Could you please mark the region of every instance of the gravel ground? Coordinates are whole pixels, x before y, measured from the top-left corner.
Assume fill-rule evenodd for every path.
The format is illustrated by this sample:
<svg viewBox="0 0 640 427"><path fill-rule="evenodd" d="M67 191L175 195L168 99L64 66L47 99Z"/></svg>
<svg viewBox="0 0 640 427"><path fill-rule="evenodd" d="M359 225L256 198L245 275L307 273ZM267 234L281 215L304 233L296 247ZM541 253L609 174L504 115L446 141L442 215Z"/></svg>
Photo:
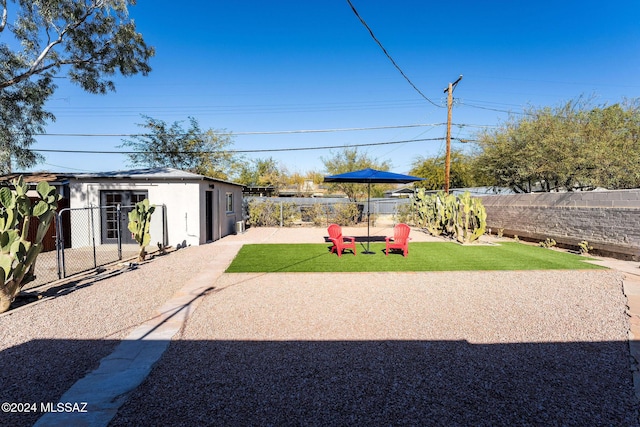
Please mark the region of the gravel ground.
<svg viewBox="0 0 640 427"><path fill-rule="evenodd" d="M620 274L610 271L317 274L223 274L146 380L131 396L112 421L112 426L181 425L581 425L638 425L627 344L628 321ZM62 296L27 306L0 317L0 402L56 402L73 383L95 368L133 328L144 322L190 278L203 271L225 244L226 238L216 244L187 248L124 272L112 269ZM228 241L293 241L301 231L256 230L254 234L231 236ZM0 425L31 426L40 415L8 413L1 416Z"/></svg>
<svg viewBox="0 0 640 427"><path fill-rule="evenodd" d="M206 261L213 256L214 246L202 246L180 250L140 265L135 270L113 269L83 280L70 292L64 295L25 306L0 316L0 402L27 403L36 403L39 409L40 402L58 402L63 393L78 380L97 367L101 359L110 353L131 330L155 315L154 311L183 286L185 281L206 267ZM31 426L41 414L37 413L1 413L0 425Z"/></svg>
<svg viewBox="0 0 640 427"><path fill-rule="evenodd" d="M438 425L449 426L544 425L635 426L637 422L627 339L628 324L619 273L603 271L321 274L235 274L222 276L216 284L216 292L208 295L148 378L120 410L110 426L145 425L243 425Z"/></svg>

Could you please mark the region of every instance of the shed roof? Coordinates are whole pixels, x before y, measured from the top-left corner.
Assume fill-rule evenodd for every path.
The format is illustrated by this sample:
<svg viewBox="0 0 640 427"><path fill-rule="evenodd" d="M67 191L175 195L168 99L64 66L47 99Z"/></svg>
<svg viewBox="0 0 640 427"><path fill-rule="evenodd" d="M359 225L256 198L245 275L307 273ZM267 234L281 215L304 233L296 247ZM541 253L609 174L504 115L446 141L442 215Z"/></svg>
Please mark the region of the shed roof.
<svg viewBox="0 0 640 427"><path fill-rule="evenodd" d="M125 170L90 173L79 173L73 174L73 178L80 179L108 178L125 179L139 179L148 180L159 179L202 180L218 180L216 179L193 173L173 168L160 167L156 168L152 168Z"/></svg>
<svg viewBox="0 0 640 427"><path fill-rule="evenodd" d="M202 181L221 182L233 185L241 186L241 184L205 176L173 168L158 167L160 168L151 168L92 173L76 173L66 174L46 172L31 173L27 172L21 173L14 173L0 177L0 181L9 181L22 175L26 182L34 184L42 181L65 184L71 179L81 180L104 179L122 179L151 181L158 180Z"/></svg>
<svg viewBox="0 0 640 427"><path fill-rule="evenodd" d="M22 175L26 183L32 184L36 184L43 181L53 185L58 184L63 184L67 183L72 176L71 174L60 173L44 172L25 172L21 173L13 173L0 176L0 182L10 182Z"/></svg>

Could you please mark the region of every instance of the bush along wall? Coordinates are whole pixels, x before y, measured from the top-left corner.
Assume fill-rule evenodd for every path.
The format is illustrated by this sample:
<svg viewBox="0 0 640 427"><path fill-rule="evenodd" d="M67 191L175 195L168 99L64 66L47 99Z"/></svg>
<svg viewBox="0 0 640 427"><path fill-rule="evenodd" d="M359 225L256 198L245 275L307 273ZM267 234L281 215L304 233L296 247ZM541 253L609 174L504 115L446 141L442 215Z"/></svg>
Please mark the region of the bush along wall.
<svg viewBox="0 0 640 427"><path fill-rule="evenodd" d="M461 243L470 243L479 239L486 229L486 212L481 200L473 197L467 192L461 195L455 195L447 194L442 191L435 194L427 195L424 189L420 189L417 193L414 200L414 207L417 214L418 225L427 229L432 235L437 236L441 235L450 237Z"/></svg>

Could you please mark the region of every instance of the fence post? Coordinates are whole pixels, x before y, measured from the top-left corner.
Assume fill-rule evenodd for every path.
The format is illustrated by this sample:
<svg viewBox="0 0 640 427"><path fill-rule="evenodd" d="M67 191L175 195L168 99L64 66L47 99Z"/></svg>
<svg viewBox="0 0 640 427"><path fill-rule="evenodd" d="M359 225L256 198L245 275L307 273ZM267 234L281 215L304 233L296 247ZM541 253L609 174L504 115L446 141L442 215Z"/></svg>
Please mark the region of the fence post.
<svg viewBox="0 0 640 427"><path fill-rule="evenodd" d="M324 205L325 210L326 214L327 221L326 222L326 226L329 226L330 224L330 207L328 203Z"/></svg>
<svg viewBox="0 0 640 427"><path fill-rule="evenodd" d="M167 223L166 217L167 215L166 211L167 207L165 203L162 206L162 240L163 244L165 247L169 244L168 240Z"/></svg>
<svg viewBox="0 0 640 427"><path fill-rule="evenodd" d="M118 259L122 261L122 240L120 222L121 224L121 205L117 203L116 209L117 229L116 227L117 233L117 239Z"/></svg>
<svg viewBox="0 0 640 427"><path fill-rule="evenodd" d="M64 272L64 239L62 221L62 213L64 209L55 215L56 239L56 249L57 265L57 269L58 279L62 279Z"/></svg>
<svg viewBox="0 0 640 427"><path fill-rule="evenodd" d="M95 236L94 215L94 210L93 205L90 205L89 213L90 215L90 224L92 240L94 266L94 268L97 268L97 260L96 247Z"/></svg>

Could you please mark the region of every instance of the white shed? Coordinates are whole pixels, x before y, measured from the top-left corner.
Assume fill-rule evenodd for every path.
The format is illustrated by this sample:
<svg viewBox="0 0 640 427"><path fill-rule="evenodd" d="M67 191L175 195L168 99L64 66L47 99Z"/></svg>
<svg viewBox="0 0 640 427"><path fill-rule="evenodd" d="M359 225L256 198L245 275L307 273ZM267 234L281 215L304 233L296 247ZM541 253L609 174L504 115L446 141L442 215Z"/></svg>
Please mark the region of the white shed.
<svg viewBox="0 0 640 427"><path fill-rule="evenodd" d="M151 168L123 171L80 174L69 175L69 204L71 209L101 206L130 206L145 198L157 207L153 217L161 216L165 221L152 221L151 241L173 246L197 245L216 240L236 232L237 223L243 221L242 210L242 185L171 168ZM109 230L116 226L126 231L126 215L119 224L113 224L115 216L103 215L100 221L102 243L108 243L110 237ZM75 246L87 234L80 231L76 237L72 226L72 240ZM164 222L164 233L161 228Z"/></svg>

